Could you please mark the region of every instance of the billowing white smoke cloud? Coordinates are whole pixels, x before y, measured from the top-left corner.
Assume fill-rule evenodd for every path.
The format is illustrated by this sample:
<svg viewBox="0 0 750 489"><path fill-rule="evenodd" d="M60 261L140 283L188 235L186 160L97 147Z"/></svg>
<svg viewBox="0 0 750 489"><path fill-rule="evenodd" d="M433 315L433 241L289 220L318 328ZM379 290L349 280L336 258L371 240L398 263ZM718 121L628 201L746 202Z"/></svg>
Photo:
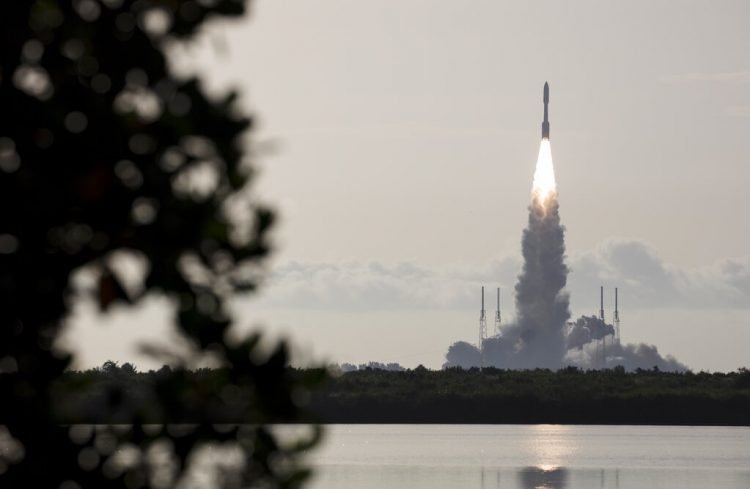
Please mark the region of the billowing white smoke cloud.
<svg viewBox="0 0 750 489"><path fill-rule="evenodd" d="M623 344L616 343L611 333L613 326L605 323L598 318L585 316L576 321L566 337L566 352L558 365L538 364L533 361L533 357L525 357L519 345L519 325L511 325L503 330L503 336L489 338L483 343L484 349L481 356L477 346L464 342L457 342L449 347L444 367L458 367L467 368L483 366L490 366L507 369L550 368L554 369L566 366L576 366L587 369L612 368L621 366L628 370L657 368L663 371L684 371L689 368L671 356L662 356L655 345L639 344ZM603 331L610 331L605 337L594 338ZM593 326L594 334L588 328ZM588 326L580 326L583 322Z"/></svg>
<svg viewBox="0 0 750 489"><path fill-rule="evenodd" d="M585 345L595 340L600 340L610 335L614 335L615 329L612 325L608 324L603 320L594 316L583 316L570 325L567 335L567 340L566 349L569 350L576 348L581 348Z"/></svg>
<svg viewBox="0 0 750 489"><path fill-rule="evenodd" d="M459 341L450 346L446 355L446 362L443 367L461 367L467 369L473 367L479 366L481 362L480 351L473 345L463 341Z"/></svg>
<svg viewBox="0 0 750 489"><path fill-rule="evenodd" d="M613 342L611 335L605 341L604 345L598 341L593 341L576 348L569 350L565 358L565 364L578 366L586 368L612 368L621 366L628 370L657 368L663 371L687 371L687 367L670 355L662 356L656 346L642 343L621 345Z"/></svg>
<svg viewBox="0 0 750 489"><path fill-rule="evenodd" d="M499 355L516 357L498 360L503 363L510 362L521 368L536 367L559 368L566 351L565 327L570 316L568 295L565 289L568 273L565 256L564 229L560 222L559 207L556 194L552 193L545 202L534 198L529 209L529 220L522 239L523 269L515 288L515 297L517 316L515 325L506 329L498 341L509 339L513 344L514 351L497 351Z"/></svg>
<svg viewBox="0 0 750 489"><path fill-rule="evenodd" d="M522 239L523 268L515 287L516 321L502 328L501 334L484 341L480 359L483 365L514 369L541 368L557 369L563 366L567 350L567 322L570 317L569 300L565 287L567 282L568 270L565 259L564 229L560 222L559 209L556 192L552 191L544 200L535 195L529 208L529 220ZM465 355L455 363L446 355L446 366L460 365L465 367L474 353L461 348Z"/></svg>

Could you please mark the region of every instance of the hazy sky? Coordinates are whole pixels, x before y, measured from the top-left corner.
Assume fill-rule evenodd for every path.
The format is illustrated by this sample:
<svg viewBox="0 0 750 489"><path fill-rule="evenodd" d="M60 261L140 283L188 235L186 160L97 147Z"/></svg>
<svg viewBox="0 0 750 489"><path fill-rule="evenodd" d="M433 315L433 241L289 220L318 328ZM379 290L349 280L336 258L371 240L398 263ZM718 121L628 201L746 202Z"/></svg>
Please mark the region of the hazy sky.
<svg viewBox="0 0 750 489"><path fill-rule="evenodd" d="M213 89L235 86L257 119L257 193L281 212L273 271L261 297L236 301L237 316L243 327L261 320L271 331L291 334L301 351L338 362L392 361L439 368L448 345L458 339L476 342L480 285L503 288L503 317L513 317L512 290L520 265L520 242L541 130L543 82L550 81L551 139L571 273L569 279L573 317L598 311L598 285L620 286L624 341L653 343L695 369L730 369L750 365L750 229L745 202L750 178L750 1L485 1L409 0L370 2L347 0L257 0L249 19L215 27L190 48L176 50L180 70L192 65ZM130 359L123 336L161 335L167 318L163 300L156 298L137 311L97 316L81 303L73 316L70 339L83 346L82 365L99 365L107 358ZM494 291L487 294L491 319L494 315Z"/></svg>

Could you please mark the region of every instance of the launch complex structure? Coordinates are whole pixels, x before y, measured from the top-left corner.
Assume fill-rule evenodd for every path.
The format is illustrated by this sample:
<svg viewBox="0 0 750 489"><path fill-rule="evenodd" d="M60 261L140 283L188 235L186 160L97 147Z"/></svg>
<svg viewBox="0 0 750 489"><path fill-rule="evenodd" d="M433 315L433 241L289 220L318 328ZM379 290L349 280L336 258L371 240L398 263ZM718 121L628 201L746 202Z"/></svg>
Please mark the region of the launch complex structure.
<svg viewBox="0 0 750 489"><path fill-rule="evenodd" d="M488 338L487 323L486 319L484 286L481 286L481 304L479 326L479 348L481 351L481 346L483 341ZM500 288L497 288L497 308L495 313L494 328L494 336L501 336L501 325L502 321L501 317L500 298Z"/></svg>
<svg viewBox="0 0 750 489"><path fill-rule="evenodd" d="M621 323L619 311L619 289L615 286L614 293L614 310L611 324L613 331L602 336L598 341L598 363L604 367L606 364L606 353L608 345L620 345L621 341L620 330ZM491 337L488 334L487 322L485 306L485 287L481 285L481 304L479 322L479 331L477 348L480 353L480 357L484 363L484 341ZM495 317L493 337L498 337L502 335L502 321L500 295L500 290L499 286L496 290L497 294L497 304L495 313ZM608 325L604 307L604 286L600 286L600 306L598 318L604 323ZM574 326L575 322L567 322L568 331Z"/></svg>

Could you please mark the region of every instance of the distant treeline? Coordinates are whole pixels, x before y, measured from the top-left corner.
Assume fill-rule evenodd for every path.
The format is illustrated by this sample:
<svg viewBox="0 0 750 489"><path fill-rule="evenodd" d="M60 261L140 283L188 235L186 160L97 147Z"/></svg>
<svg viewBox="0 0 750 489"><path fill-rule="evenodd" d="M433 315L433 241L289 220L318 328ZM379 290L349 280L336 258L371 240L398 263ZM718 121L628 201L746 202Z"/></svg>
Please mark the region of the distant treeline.
<svg viewBox="0 0 750 489"><path fill-rule="evenodd" d="M368 368L339 373L329 378L322 369L289 369L289 376L323 383L313 391L292 391L293 402L306 408L306 414L295 419L280 410L270 422L377 423L488 423L735 425L750 425L750 370L744 369L729 373L662 372L656 369L627 372L621 368L585 371L572 367L556 371L545 370L451 369L432 371L420 366L415 369L396 371ZM254 383L242 387L225 381L230 373L224 369L176 370L165 367L157 371L139 372L129 363L121 367L109 361L103 368L82 372L67 372L54 389L61 423L109 423L134 417L145 422L240 422L253 417L248 414L262 397L258 393L280 390L282 386ZM157 409L151 401L158 391L163 398L164 389L169 389L171 405Z"/></svg>
<svg viewBox="0 0 750 489"><path fill-rule="evenodd" d="M544 369L532 370L503 370L492 368L463 370L459 368L431 371L420 367L402 372L391 372L379 370L362 370L346 373L330 381L314 395L309 408L323 420L332 423L482 423L617 424L730 425L750 425L750 371L744 369L730 373L663 372L656 369L627 372L621 367L609 370L583 370L573 367L552 371Z"/></svg>

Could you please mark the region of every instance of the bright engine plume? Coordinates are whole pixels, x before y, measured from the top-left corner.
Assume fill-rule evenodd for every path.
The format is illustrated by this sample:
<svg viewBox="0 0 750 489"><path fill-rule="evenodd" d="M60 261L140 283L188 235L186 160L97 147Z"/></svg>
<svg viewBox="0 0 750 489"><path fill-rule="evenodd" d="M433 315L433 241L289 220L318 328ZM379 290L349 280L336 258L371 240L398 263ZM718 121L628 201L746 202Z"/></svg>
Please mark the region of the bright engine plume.
<svg viewBox="0 0 750 489"><path fill-rule="evenodd" d="M557 189L551 152L550 140L544 137L541 142L533 180L532 191L532 204L541 206L546 211L553 200L556 200L557 194Z"/></svg>

